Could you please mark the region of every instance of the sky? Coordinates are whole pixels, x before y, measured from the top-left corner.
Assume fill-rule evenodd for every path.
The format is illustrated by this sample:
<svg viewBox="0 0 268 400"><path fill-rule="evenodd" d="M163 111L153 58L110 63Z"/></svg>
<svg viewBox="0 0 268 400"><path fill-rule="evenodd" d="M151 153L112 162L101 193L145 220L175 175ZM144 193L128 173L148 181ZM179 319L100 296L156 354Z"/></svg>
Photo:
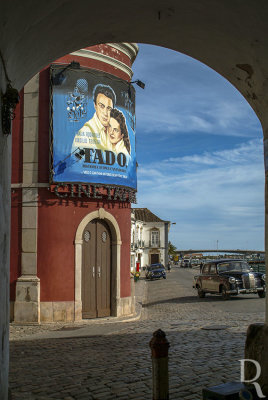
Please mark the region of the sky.
<svg viewBox="0 0 268 400"><path fill-rule="evenodd" d="M132 80L140 79L146 85L144 91L136 85L136 150L138 166L138 190L136 207L146 207L163 220L175 222L170 228L169 239L179 249L249 249L264 250L264 172L262 130L257 116L243 97L227 80L205 65L183 54L162 47L140 44L138 55L133 65L134 76Z"/></svg>

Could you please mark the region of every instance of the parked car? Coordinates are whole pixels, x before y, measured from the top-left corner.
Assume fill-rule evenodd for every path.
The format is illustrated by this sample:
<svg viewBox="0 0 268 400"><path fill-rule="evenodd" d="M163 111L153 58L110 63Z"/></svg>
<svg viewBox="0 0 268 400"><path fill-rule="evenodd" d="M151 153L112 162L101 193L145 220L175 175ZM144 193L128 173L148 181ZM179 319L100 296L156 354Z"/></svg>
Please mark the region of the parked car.
<svg viewBox="0 0 268 400"><path fill-rule="evenodd" d="M181 265L182 268L190 268L192 267L191 262L191 260L189 259L183 259Z"/></svg>
<svg viewBox="0 0 268 400"><path fill-rule="evenodd" d="M147 267L146 274L146 278L151 280L153 279L157 279L162 278L166 279L166 272L164 266L160 263L155 263L157 264L152 264Z"/></svg>
<svg viewBox="0 0 268 400"><path fill-rule="evenodd" d="M254 272L250 267L246 261L238 259L220 259L204 263L200 274L194 277L193 287L197 289L198 295L201 298L205 297L206 293L220 294L225 299L229 299L231 295L245 294L250 293L257 293L261 299L266 295L265 279L265 274L258 272Z"/></svg>
<svg viewBox="0 0 268 400"><path fill-rule="evenodd" d="M198 259L192 259L191 263L193 267L194 266L199 266L200 264L200 260Z"/></svg>

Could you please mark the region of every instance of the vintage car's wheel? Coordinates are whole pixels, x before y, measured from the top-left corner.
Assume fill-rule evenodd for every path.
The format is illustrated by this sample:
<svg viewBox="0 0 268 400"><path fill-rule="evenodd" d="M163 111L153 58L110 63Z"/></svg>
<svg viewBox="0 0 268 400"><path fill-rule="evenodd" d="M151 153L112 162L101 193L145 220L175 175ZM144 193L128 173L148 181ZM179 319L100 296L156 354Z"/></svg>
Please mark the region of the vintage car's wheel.
<svg viewBox="0 0 268 400"><path fill-rule="evenodd" d="M206 293L199 287L196 289L198 290L198 294L199 298L204 298Z"/></svg>
<svg viewBox="0 0 268 400"><path fill-rule="evenodd" d="M258 296L261 298L265 298L266 294L265 290L261 291L258 291Z"/></svg>
<svg viewBox="0 0 268 400"><path fill-rule="evenodd" d="M222 287L221 294L222 292L222 297L225 301L226 300L230 299L230 295L227 293L227 289L226 286L223 285Z"/></svg>

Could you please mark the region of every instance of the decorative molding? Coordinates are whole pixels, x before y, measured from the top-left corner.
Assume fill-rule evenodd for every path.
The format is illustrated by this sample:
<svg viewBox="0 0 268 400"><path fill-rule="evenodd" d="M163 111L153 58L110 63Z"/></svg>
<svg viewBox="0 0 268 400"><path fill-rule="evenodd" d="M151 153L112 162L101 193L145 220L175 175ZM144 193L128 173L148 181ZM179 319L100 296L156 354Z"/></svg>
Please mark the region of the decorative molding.
<svg viewBox="0 0 268 400"><path fill-rule="evenodd" d="M139 49L138 45L135 43L128 43L125 42L121 43L108 43L106 44L122 52L130 58L132 63L136 60L135 59L137 56Z"/></svg>
<svg viewBox="0 0 268 400"><path fill-rule="evenodd" d="M83 241L83 232L88 223L94 219L98 219L99 217L99 210L90 213L85 216L80 223L77 229L75 240L75 243L79 243L79 241ZM116 239L116 243L121 242L121 236L119 226L117 221L112 214L111 214L103 209L102 208L103 212L102 213L103 217L102 219L106 220L112 232L114 229L114 233L113 238Z"/></svg>
<svg viewBox="0 0 268 400"><path fill-rule="evenodd" d="M121 246L122 245L122 241L120 240L116 240L118 241L112 241L112 245L120 245Z"/></svg>
<svg viewBox="0 0 268 400"><path fill-rule="evenodd" d="M77 51L70 53L71 55L89 58L94 60L101 61L121 70L122 71L128 75L130 79L132 78L133 74L132 69L128 66L122 62L111 57L91 50L82 49Z"/></svg>
<svg viewBox="0 0 268 400"><path fill-rule="evenodd" d="M11 189L26 188L41 188L45 187L50 188L50 184L48 183L14 183L12 184L11 185Z"/></svg>
<svg viewBox="0 0 268 400"><path fill-rule="evenodd" d="M99 208L98 213L99 211L99 217L100 219L104 219L105 217L105 212L104 208Z"/></svg>

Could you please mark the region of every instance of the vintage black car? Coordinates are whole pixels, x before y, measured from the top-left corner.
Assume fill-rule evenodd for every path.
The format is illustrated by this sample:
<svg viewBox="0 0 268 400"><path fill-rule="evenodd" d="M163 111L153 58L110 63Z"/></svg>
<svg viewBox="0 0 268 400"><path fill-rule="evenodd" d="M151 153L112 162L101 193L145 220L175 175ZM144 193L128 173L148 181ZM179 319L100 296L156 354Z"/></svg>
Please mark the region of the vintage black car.
<svg viewBox="0 0 268 400"><path fill-rule="evenodd" d="M146 269L146 278L151 280L153 279L157 279L162 278L166 279L166 272L164 266L160 263L150 264Z"/></svg>
<svg viewBox="0 0 268 400"><path fill-rule="evenodd" d="M184 268L191 268L192 266L192 264L190 259L183 259L181 263L181 267Z"/></svg>
<svg viewBox="0 0 268 400"><path fill-rule="evenodd" d="M197 291L200 298L205 297L206 293L221 294L224 299L229 299L231 295L234 295L250 293L258 293L259 297L261 298L265 297L266 290L265 283L265 274L258 272L254 272L244 260L236 259L220 259L205 263L202 267L202 270L200 274L195 276L193 286Z"/></svg>

